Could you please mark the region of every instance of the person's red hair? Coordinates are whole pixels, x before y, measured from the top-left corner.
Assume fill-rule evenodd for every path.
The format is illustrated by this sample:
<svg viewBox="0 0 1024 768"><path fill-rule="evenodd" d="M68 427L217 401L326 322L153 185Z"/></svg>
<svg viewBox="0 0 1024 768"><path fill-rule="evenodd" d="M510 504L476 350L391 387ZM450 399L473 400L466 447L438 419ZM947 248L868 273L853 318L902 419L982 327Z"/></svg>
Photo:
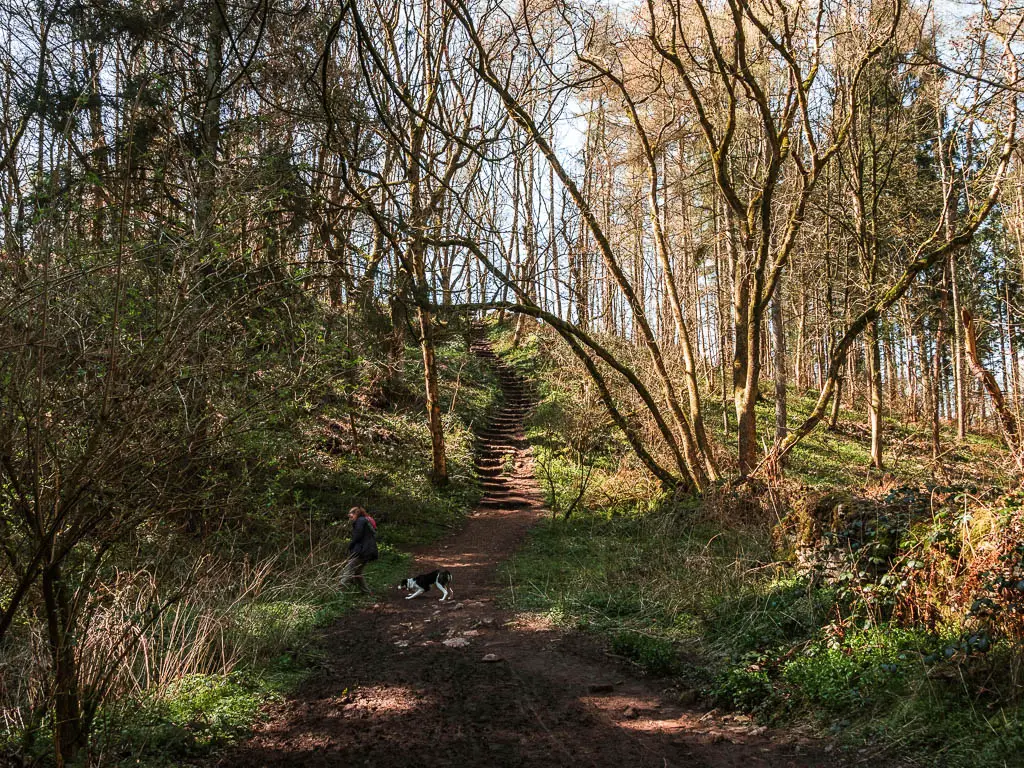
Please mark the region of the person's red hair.
<svg viewBox="0 0 1024 768"><path fill-rule="evenodd" d="M358 506L354 506L349 511L349 515L355 513L357 517L364 517L370 521L374 531L377 531L377 524L374 518L368 514L365 508Z"/></svg>

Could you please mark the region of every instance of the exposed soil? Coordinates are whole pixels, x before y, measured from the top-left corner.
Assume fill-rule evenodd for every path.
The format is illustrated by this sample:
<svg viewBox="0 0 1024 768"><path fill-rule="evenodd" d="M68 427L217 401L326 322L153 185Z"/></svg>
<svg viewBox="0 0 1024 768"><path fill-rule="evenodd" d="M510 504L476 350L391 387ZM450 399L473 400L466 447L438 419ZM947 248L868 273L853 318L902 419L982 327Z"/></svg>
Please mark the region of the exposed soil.
<svg viewBox="0 0 1024 768"><path fill-rule="evenodd" d="M598 639L518 617L498 605L506 584L499 583L497 566L510 556L532 525L545 514L522 430L522 420L533 398L522 378L496 357L486 342L478 341L474 351L492 361L503 391L505 405L479 436L478 466L487 494L460 533L416 552L416 574L444 566L453 572L454 598L440 603L436 589L413 601L394 588L372 607L343 619L324 634L327 662L292 698L271 707L254 737L218 760L221 766L458 766L682 766L805 767L837 764L823 746L788 733L766 732L745 718L719 714L680 704L680 694L666 682L643 677L607 654Z"/></svg>

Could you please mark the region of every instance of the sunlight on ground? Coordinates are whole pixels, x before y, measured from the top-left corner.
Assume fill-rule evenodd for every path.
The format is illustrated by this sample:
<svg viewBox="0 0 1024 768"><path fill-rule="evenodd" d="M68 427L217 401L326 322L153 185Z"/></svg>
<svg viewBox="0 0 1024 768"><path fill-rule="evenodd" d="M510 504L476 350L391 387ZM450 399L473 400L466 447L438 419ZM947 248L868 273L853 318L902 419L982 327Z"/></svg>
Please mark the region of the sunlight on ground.
<svg viewBox="0 0 1024 768"><path fill-rule="evenodd" d="M555 630L556 626L549 616L542 614L517 614L506 626L510 629L522 632L549 632Z"/></svg>
<svg viewBox="0 0 1024 768"><path fill-rule="evenodd" d="M648 733L667 733L689 729L690 725L687 721L684 721L677 718L656 720L646 719L642 716L635 720L623 719L616 722L619 727L630 731Z"/></svg>
<svg viewBox="0 0 1024 768"><path fill-rule="evenodd" d="M430 697L423 692L407 686L383 685L369 685L359 687L350 693L331 699L324 700L323 715L329 720L358 717L364 713L373 718L400 716L412 713L424 707ZM278 731L289 731L295 727L286 721L278 724L278 727L265 729L269 732ZM305 712L294 712L300 717L305 716Z"/></svg>
<svg viewBox="0 0 1024 768"><path fill-rule="evenodd" d="M424 700L424 694L408 687L378 685L361 687L355 691L355 699L348 707L352 709L367 710L377 715L385 715L404 714L415 710L423 706Z"/></svg>

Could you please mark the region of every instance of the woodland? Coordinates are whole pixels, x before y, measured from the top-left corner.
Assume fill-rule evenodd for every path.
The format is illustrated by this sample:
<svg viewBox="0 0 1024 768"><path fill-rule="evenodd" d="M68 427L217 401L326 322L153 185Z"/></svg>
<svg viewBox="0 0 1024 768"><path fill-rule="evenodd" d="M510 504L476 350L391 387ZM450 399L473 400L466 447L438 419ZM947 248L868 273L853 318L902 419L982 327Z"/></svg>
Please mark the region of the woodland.
<svg viewBox="0 0 1024 768"><path fill-rule="evenodd" d="M474 432L502 399L492 371L470 348L481 333L536 386L537 402L525 424L548 517L504 566L510 607L598 637L641 673L675 680L694 702L875 749L915 765L1017 765L1024 750L1024 357L1024 9L1009 0L636 0L0 0L0 761L18 765L182 764L245 738L262 707L308 676L317 632L366 605L344 588L349 506L364 503L381 521L381 559L370 576L382 585L408 568L409 550L458 529L483 494L474 467ZM647 586L639 596L624 583L639 573Z"/></svg>

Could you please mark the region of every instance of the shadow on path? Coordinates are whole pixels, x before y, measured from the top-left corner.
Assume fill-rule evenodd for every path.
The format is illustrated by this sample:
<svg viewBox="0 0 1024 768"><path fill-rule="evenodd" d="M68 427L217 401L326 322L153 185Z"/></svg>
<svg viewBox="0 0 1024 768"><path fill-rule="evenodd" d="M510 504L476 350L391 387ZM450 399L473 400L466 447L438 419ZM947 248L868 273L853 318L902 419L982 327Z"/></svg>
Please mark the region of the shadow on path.
<svg viewBox="0 0 1024 768"><path fill-rule="evenodd" d="M522 435L522 419L533 397L523 379L496 357L487 342L477 341L473 349L493 364L504 394L504 406L478 438L478 466L486 480L484 501L458 534L416 552L416 572L445 566L453 572L454 599L439 603L435 590L411 602L393 589L373 607L343 619L324 634L327 662L292 698L273 706L253 737L218 760L220 766L406 766L474 768L478 766L610 766L808 767L835 764L818 745L757 729L746 719L723 717L674 704L656 682L638 678L605 656L597 639L555 629L539 621L517 618L497 605L504 586L497 582L497 569L545 512Z"/></svg>

